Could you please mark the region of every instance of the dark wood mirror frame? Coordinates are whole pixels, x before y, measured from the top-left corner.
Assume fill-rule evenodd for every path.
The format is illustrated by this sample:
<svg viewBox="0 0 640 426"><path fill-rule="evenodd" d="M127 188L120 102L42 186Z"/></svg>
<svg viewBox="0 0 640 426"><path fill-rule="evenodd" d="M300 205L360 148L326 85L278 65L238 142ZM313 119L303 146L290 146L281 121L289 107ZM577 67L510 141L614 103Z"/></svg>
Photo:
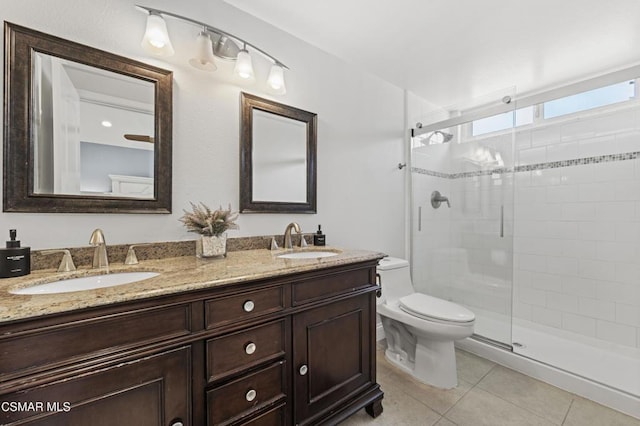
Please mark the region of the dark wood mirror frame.
<svg viewBox="0 0 640 426"><path fill-rule="evenodd" d="M117 55L13 24L5 22L4 142L3 212L23 212L118 213L171 213L172 203L172 72ZM39 52L154 83L155 90L154 198L145 199L49 194L34 194L33 188L34 170L31 122L32 51Z"/></svg>
<svg viewBox="0 0 640 426"><path fill-rule="evenodd" d="M317 114L241 92L241 123L240 146L240 205L239 212L244 213L317 213L316 201L317 163L316 157L317 139ZM264 201L253 201L253 185L252 181L253 171L252 157L253 139L253 110L259 110L302 122L306 124L306 170L307 175L306 190L306 202L284 202L276 200Z"/></svg>

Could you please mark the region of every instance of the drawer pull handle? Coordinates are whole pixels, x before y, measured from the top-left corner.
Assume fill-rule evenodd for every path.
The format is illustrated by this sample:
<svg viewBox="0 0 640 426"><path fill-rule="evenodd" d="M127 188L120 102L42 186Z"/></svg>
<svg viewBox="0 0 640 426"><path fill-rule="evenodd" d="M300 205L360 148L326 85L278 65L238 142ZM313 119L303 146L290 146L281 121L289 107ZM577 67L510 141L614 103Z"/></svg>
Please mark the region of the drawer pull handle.
<svg viewBox="0 0 640 426"><path fill-rule="evenodd" d="M251 355L256 351L257 347L255 343L251 342L252 343L248 343L245 347L245 350L246 354Z"/></svg>
<svg viewBox="0 0 640 426"><path fill-rule="evenodd" d="M257 395L257 392L254 390L252 389L248 391L245 396L247 401L250 402L254 401Z"/></svg>
<svg viewBox="0 0 640 426"><path fill-rule="evenodd" d="M307 374L308 370L308 369L307 365L302 365L299 370L300 375L303 376Z"/></svg>
<svg viewBox="0 0 640 426"><path fill-rule="evenodd" d="M248 300L243 304L243 308L245 312L250 312L254 310L255 306L254 302L250 300Z"/></svg>

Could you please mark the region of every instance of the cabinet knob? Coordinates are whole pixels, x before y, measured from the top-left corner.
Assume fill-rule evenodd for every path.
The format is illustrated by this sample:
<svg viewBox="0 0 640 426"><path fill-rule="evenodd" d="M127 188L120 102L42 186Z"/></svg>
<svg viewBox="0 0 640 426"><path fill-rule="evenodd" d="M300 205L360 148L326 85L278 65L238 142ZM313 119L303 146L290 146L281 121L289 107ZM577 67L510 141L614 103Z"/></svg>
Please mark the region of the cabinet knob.
<svg viewBox="0 0 640 426"><path fill-rule="evenodd" d="M248 391L245 396L247 401L250 402L251 402L256 399L257 393L255 390L252 389Z"/></svg>
<svg viewBox="0 0 640 426"><path fill-rule="evenodd" d="M255 306L254 302L250 300L248 300L243 304L243 308L245 312L250 312L254 310Z"/></svg>
<svg viewBox="0 0 640 426"><path fill-rule="evenodd" d="M256 351L257 347L255 343L251 342L245 346L245 350L246 354L250 355L254 353Z"/></svg>
<svg viewBox="0 0 640 426"><path fill-rule="evenodd" d="M303 376L307 374L308 370L308 369L307 365L302 365L299 369L299 374Z"/></svg>
<svg viewBox="0 0 640 426"><path fill-rule="evenodd" d="M181 421L177 421L173 423L172 422L171 426L184 426L182 422Z"/></svg>

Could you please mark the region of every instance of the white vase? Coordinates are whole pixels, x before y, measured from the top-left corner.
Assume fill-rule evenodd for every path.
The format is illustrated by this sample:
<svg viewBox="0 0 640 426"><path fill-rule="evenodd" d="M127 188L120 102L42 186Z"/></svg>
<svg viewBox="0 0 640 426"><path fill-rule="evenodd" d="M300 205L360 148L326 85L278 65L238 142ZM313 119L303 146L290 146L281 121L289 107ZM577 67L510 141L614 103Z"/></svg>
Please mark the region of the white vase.
<svg viewBox="0 0 640 426"><path fill-rule="evenodd" d="M203 258L222 257L226 256L226 246L227 236L225 232L219 236L202 236L196 240L196 256L199 258Z"/></svg>

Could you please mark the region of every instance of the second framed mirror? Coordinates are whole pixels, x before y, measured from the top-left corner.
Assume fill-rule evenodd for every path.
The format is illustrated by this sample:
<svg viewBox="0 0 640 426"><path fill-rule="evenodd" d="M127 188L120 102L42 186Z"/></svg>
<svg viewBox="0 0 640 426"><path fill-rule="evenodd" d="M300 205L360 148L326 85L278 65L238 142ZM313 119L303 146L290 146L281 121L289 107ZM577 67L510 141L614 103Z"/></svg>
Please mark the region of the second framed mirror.
<svg viewBox="0 0 640 426"><path fill-rule="evenodd" d="M240 177L240 213L316 213L316 183L317 115L313 113L245 93L241 93Z"/></svg>

